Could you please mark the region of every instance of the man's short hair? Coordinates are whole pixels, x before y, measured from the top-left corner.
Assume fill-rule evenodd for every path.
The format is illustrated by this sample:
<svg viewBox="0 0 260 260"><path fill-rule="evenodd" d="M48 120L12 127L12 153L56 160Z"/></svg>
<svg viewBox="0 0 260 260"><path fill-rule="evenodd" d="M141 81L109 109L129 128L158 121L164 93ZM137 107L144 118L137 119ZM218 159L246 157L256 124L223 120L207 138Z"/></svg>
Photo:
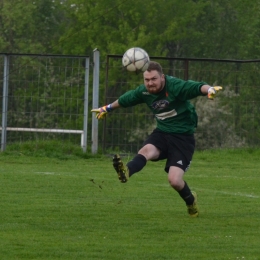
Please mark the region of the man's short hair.
<svg viewBox="0 0 260 260"><path fill-rule="evenodd" d="M159 71L158 72L161 76L163 73L162 67L161 66L158 62L150 61L149 65L147 69L147 71L151 72L153 70Z"/></svg>

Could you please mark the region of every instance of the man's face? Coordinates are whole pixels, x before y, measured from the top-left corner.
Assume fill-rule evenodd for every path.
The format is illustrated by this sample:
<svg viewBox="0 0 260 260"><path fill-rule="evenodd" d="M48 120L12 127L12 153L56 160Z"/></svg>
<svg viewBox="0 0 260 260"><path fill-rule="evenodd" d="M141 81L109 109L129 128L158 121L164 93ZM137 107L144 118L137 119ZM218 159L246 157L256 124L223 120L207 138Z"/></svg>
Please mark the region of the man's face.
<svg viewBox="0 0 260 260"><path fill-rule="evenodd" d="M144 83L148 92L152 94L155 94L161 91L163 88L165 84L165 77L164 75L160 75L157 70L153 70L151 71L146 71L143 73L144 79Z"/></svg>

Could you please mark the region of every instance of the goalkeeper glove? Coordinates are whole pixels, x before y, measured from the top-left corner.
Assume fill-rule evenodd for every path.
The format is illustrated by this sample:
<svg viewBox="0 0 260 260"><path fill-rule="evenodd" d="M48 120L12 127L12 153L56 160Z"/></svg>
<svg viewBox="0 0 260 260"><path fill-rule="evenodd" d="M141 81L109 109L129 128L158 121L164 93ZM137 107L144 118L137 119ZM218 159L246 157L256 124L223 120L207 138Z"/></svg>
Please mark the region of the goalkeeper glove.
<svg viewBox="0 0 260 260"><path fill-rule="evenodd" d="M110 103L109 105L106 105L102 107L96 109L92 109L91 112L95 112L96 114L96 118L99 119L103 119L105 118L107 113L112 111L112 107Z"/></svg>
<svg viewBox="0 0 260 260"><path fill-rule="evenodd" d="M210 87L208 90L208 98L212 100L213 100L215 96L219 90L222 90L222 87L220 86L213 86L215 87Z"/></svg>

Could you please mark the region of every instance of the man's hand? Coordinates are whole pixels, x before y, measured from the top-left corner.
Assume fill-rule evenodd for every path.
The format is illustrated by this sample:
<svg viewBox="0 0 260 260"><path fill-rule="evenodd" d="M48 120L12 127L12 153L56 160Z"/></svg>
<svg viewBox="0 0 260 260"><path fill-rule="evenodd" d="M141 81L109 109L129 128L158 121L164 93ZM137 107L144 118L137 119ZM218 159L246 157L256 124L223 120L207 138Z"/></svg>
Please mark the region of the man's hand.
<svg viewBox="0 0 260 260"><path fill-rule="evenodd" d="M222 87L220 86L213 86L215 87L210 87L208 90L208 98L212 100L213 100L215 96L219 90L222 90Z"/></svg>
<svg viewBox="0 0 260 260"><path fill-rule="evenodd" d="M95 109L93 109L90 111L96 113L96 118L99 119L103 119L105 118L107 113L111 111L112 111L112 109L111 104Z"/></svg>

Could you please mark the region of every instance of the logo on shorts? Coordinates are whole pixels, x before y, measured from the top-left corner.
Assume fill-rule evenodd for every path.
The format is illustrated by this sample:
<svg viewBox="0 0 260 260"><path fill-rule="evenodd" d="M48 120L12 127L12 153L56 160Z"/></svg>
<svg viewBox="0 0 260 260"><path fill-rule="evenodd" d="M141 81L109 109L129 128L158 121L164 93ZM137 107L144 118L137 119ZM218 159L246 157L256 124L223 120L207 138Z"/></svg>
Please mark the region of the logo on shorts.
<svg viewBox="0 0 260 260"><path fill-rule="evenodd" d="M182 165L183 165L183 164L182 160L180 160L176 163Z"/></svg>

